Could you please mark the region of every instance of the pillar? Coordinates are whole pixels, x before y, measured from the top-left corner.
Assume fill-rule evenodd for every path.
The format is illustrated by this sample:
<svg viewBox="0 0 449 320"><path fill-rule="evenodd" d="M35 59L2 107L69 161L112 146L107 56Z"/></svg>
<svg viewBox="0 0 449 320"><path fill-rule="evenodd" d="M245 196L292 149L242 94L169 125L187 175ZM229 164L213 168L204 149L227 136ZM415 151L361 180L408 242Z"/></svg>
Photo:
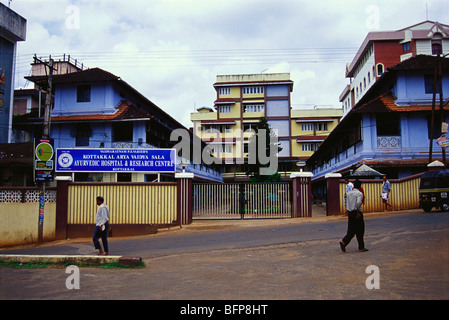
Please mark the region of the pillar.
<svg viewBox="0 0 449 320"><path fill-rule="evenodd" d="M56 211L55 234L55 240L65 240L67 237L67 232L68 210L68 191L69 185L71 181L71 177L65 176L60 176L55 178L57 182L57 190Z"/></svg>
<svg viewBox="0 0 449 320"><path fill-rule="evenodd" d="M313 174L309 172L293 172L290 177L292 180L292 218L303 217L312 217L312 207L313 201L312 194L311 179L313 176Z"/></svg>
<svg viewBox="0 0 449 320"><path fill-rule="evenodd" d="M182 226L183 225L187 225L192 223L192 185L194 174L192 173L176 173L175 177L177 180L177 224Z"/></svg>
<svg viewBox="0 0 449 320"><path fill-rule="evenodd" d="M337 215L341 214L340 211L340 199L339 184L342 177L341 173L330 173L325 175L326 183L327 181L326 202L326 215L328 216L333 215Z"/></svg>

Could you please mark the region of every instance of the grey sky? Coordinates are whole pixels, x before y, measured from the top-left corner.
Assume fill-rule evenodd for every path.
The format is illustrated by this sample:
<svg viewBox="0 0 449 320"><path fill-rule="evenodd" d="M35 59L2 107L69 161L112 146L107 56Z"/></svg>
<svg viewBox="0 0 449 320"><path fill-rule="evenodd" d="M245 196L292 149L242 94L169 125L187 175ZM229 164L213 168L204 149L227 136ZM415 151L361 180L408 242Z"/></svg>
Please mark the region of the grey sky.
<svg viewBox="0 0 449 320"><path fill-rule="evenodd" d="M30 85L22 78L30 74L32 57L35 53L39 56L70 54L88 67L100 67L119 76L186 126L190 126L190 112L194 112L194 107L207 106L212 107L216 97L213 87L217 74L234 74L272 72L290 72L295 83L292 99L293 108L297 109L323 105L339 106L338 97L348 81L344 76L346 63L350 62L369 31L396 30L428 20L449 24L449 0L375 0L371 1L349 0L340 1L266 0L106 0L12 0L11 8L27 19L27 41L18 45L16 85L22 87ZM8 5L8 0L1 0L4 4Z"/></svg>

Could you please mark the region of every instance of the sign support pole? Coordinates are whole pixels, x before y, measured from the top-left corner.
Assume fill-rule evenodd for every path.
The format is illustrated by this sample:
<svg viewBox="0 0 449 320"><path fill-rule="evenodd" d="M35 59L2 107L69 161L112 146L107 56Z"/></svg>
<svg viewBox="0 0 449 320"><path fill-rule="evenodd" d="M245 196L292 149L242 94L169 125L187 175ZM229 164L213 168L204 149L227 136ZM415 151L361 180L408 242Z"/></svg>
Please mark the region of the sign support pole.
<svg viewBox="0 0 449 320"><path fill-rule="evenodd" d="M52 93L52 87L53 65L53 60L50 56L49 62L44 62L40 60L35 57L35 60L39 60L40 62L45 64L49 69L49 73L47 79L48 85L46 99L46 105L44 117L43 122L43 127L42 138L48 139L50 135L51 107ZM40 182L39 203L39 211L38 234L38 244L43 244L43 235L44 215L45 201L45 197L46 181Z"/></svg>

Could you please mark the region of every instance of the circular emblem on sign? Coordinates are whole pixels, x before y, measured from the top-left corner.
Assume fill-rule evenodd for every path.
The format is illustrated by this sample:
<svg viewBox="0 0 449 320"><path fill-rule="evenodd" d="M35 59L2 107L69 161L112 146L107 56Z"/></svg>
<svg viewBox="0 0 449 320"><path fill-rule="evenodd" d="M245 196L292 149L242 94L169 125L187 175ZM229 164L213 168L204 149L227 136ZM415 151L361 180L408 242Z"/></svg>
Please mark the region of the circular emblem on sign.
<svg viewBox="0 0 449 320"><path fill-rule="evenodd" d="M36 157L41 161L46 161L50 160L53 156L53 150L52 146L48 143L41 143L36 147L35 154L36 152Z"/></svg>
<svg viewBox="0 0 449 320"><path fill-rule="evenodd" d="M73 157L68 153L62 153L58 158L58 163L61 167L65 168L70 167L73 162Z"/></svg>

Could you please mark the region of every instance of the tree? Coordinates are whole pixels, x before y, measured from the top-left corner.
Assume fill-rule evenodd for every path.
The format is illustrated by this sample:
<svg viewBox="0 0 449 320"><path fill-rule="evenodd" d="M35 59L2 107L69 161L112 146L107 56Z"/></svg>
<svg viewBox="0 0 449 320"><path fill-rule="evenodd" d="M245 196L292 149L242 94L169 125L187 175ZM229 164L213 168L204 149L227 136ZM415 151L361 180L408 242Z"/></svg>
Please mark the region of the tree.
<svg viewBox="0 0 449 320"><path fill-rule="evenodd" d="M251 177L251 181L262 182L276 182L283 181L280 175L277 171L277 166L278 160L277 155L282 149L277 139L276 133L272 130L266 118L262 118L254 129L254 133L249 141L248 164L246 172L246 175Z"/></svg>

